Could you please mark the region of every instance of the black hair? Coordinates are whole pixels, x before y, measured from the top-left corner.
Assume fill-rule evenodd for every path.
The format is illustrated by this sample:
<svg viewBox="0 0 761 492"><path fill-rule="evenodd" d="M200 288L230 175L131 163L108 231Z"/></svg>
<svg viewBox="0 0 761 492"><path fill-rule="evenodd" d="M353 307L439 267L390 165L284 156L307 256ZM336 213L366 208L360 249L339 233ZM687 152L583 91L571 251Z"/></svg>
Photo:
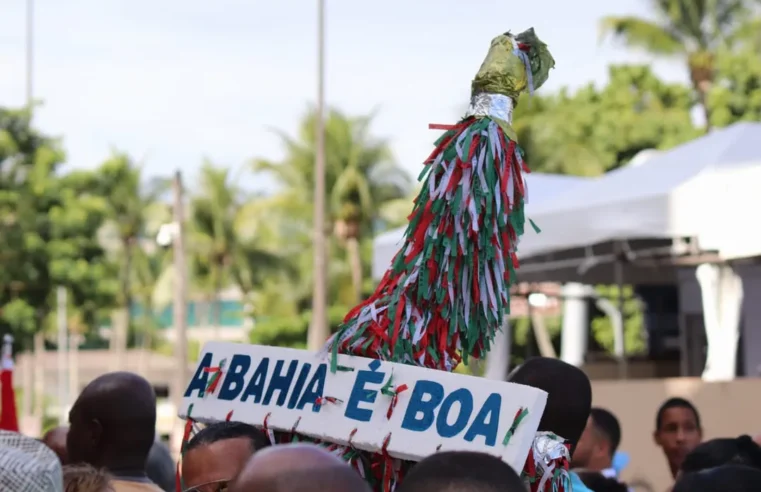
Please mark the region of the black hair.
<svg viewBox="0 0 761 492"><path fill-rule="evenodd" d="M689 401L680 397L672 397L665 401L659 408L656 415L656 432L661 429L663 422L663 416L666 411L672 408L682 408L690 410L694 415L695 420L698 430L702 430L701 422L699 414L695 406Z"/></svg>
<svg viewBox="0 0 761 492"><path fill-rule="evenodd" d="M228 421L212 423L199 431L188 443L186 451L202 446L207 445L224 440L240 438L247 438L251 441L252 451L257 451L270 445L269 440L264 432L251 425L239 422Z"/></svg>
<svg viewBox="0 0 761 492"><path fill-rule="evenodd" d="M761 483L761 470L743 465L724 465L718 467L682 475L673 487L672 492L757 492Z"/></svg>
<svg viewBox="0 0 761 492"><path fill-rule="evenodd" d="M506 463L496 457L479 452L452 451L436 453L415 464L399 486L398 492L525 492L525 486L518 474Z"/></svg>
<svg viewBox="0 0 761 492"><path fill-rule="evenodd" d="M628 486L625 484L620 482L614 478L609 478L604 476L598 472L584 470L576 472L582 482L589 489L595 492L628 492Z"/></svg>
<svg viewBox="0 0 761 492"><path fill-rule="evenodd" d="M603 435L606 440L610 443L610 455L613 456L620 445L621 437L621 428L618 420L612 412L602 408L596 407L591 409L590 414L593 424L596 430Z"/></svg>
<svg viewBox="0 0 761 492"><path fill-rule="evenodd" d="M324 490L332 492L371 492L370 485L353 468L343 465L331 466L305 470L296 470L278 474L267 478L266 482L259 483L255 489L264 492L288 492L314 490ZM237 486L234 490L244 490L242 486Z"/></svg>
<svg viewBox="0 0 761 492"><path fill-rule="evenodd" d="M175 464L168 447L163 443L159 441L155 441L149 453L146 463L146 474L150 480L154 482L157 486L165 492L173 492L175 489Z"/></svg>
<svg viewBox="0 0 761 492"><path fill-rule="evenodd" d="M584 430L590 413L592 396L591 385L589 379L581 369L557 359L541 357L536 357L528 360L512 372L507 379L511 382L526 385L542 390L548 393L547 403L539 425L538 430L552 432L565 439L571 443L572 452Z"/></svg>
<svg viewBox="0 0 761 492"><path fill-rule="evenodd" d="M722 438L710 440L699 445L687 455L680 468L684 473L695 472L728 464L736 464L749 466L761 469L761 448L750 436L744 435L737 438Z"/></svg>

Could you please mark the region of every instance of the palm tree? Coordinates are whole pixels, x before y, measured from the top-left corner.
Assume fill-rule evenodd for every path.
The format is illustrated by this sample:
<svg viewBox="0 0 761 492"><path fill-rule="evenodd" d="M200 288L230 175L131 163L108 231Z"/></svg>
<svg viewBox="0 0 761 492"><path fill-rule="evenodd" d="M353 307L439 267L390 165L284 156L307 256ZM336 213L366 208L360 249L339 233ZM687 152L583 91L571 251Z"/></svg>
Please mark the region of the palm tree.
<svg viewBox="0 0 761 492"><path fill-rule="evenodd" d="M191 228L191 251L195 281L202 284L201 289L206 292L210 302L209 322L211 326L218 327L221 321L221 310L219 304L219 295L229 282L229 274L237 239L234 228L234 220L242 199L242 191L236 184L231 182L229 169L216 167L206 161L200 170L200 185L197 194L191 198L190 224Z"/></svg>
<svg viewBox="0 0 761 492"><path fill-rule="evenodd" d="M370 136L371 116L352 118L332 109L325 120L326 188L329 199L329 220L332 224L333 233L345 248L350 269L355 302L361 298L363 267L359 246L361 238L371 235L373 231L373 221L378 215L380 206L387 201L408 196L410 180L407 174L393 163L388 143ZM304 209L310 209L314 178L314 165L316 148L315 135L316 114L311 110L302 121L299 131L299 138L295 139L282 132L278 132L286 151L286 157L280 161L271 161L259 159L254 162L254 170L268 173L274 177L280 188L279 194L290 197Z"/></svg>
<svg viewBox="0 0 761 492"><path fill-rule="evenodd" d="M602 34L611 34L632 48L643 49L650 53L661 56L678 56L686 61L692 85L702 107L706 122L706 128L710 130L710 111L706 103L708 94L714 81L715 61L717 53L721 48L730 46L746 33L747 29L743 27L751 12L753 2L749 0L651 0L655 16L654 20L640 18L632 16L619 16L605 17L601 22Z"/></svg>
<svg viewBox="0 0 761 492"><path fill-rule="evenodd" d="M137 248L133 259L134 267L133 291L140 308L139 313L140 319L139 328L136 332L136 343L141 349L137 373L146 374L146 355L156 341L156 334L158 327L157 317L159 312L168 305L166 301L162 302L158 299L168 299L171 295L166 282L162 282L162 277L172 273L170 269L171 262L170 256L166 250L159 248L152 244L147 244L142 248ZM159 288L163 292L158 292Z"/></svg>
<svg viewBox="0 0 761 492"><path fill-rule="evenodd" d="M284 267L284 262L279 254L262 246L252 231L252 220L247 220L246 211L247 198L241 187L232 179L228 168L216 167L207 161L201 168L199 189L191 199L190 229L191 237L191 252L196 279L211 301L210 324L216 327L221 326L221 309L219 296L225 287L236 285L246 297L262 283L266 276Z"/></svg>
<svg viewBox="0 0 761 492"><path fill-rule="evenodd" d="M118 266L119 287L116 302L116 309L112 315L113 328L110 346L114 356L113 363L117 369L123 368L129 330L131 323L131 309L133 305L135 270L134 260L138 250L141 246L140 241L146 235L152 209L156 214L156 205L169 186L166 179L155 179L145 184L142 179L142 170L126 153L114 152L112 156L99 167L98 172L102 196L106 197L109 211L109 223L104 227L103 238L105 249L111 252Z"/></svg>

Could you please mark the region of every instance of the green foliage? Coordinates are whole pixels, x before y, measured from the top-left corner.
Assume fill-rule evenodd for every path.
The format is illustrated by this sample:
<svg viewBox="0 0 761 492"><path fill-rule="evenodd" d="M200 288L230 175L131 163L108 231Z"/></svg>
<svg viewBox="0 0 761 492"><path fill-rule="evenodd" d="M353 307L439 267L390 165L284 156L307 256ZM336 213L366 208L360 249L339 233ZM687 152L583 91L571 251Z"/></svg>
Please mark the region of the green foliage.
<svg viewBox="0 0 761 492"><path fill-rule="evenodd" d="M306 336L311 318L311 312L306 312L300 315L284 317L276 317L260 319L250 334L250 342L254 344L306 349ZM328 311L328 321L332 333L336 331L350 308L342 306L331 306Z"/></svg>
<svg viewBox="0 0 761 492"><path fill-rule="evenodd" d="M717 59L716 83L708 94L707 104L709 105L712 125L718 127L725 126L740 121L761 121L761 59L756 48L746 47L742 49L725 52Z"/></svg>
<svg viewBox="0 0 761 492"><path fill-rule="evenodd" d="M363 285L361 279L370 275L371 239L380 221L376 220L385 203L407 196L410 190L410 177L393 162L387 142L370 134L371 116L351 117L332 109L326 116L325 125L326 187L328 198L328 220L336 236L329 244L328 298L331 305L350 305L356 302L356 295ZM265 234L283 256L291 259L295 275L279 277L265 283L265 289L257 293L255 311L258 320L289 310L292 316L309 308L312 296L313 255L311 245L313 241L312 221L313 216L314 167L316 155L316 113L310 110L302 120L296 139L283 132L278 132L285 150L285 156L281 161L254 160L253 170L268 174L275 179L278 189L274 195L257 199L261 206L254 212L267 221ZM274 301L271 308L263 299ZM358 285L351 285L359 279Z"/></svg>
<svg viewBox="0 0 761 492"><path fill-rule="evenodd" d="M758 49L759 39L759 19L752 14L758 13L758 0L658 0L652 3L654 18L645 19L631 16L617 17L605 17L600 24L603 36L610 34L630 47L665 57L680 56L686 63L694 91L703 108L708 127L713 121L712 107L706 100L715 80L716 64L723 52L730 51L740 45L749 45Z"/></svg>
<svg viewBox="0 0 761 492"><path fill-rule="evenodd" d="M681 85L660 81L647 66L611 66L610 71L610 83L600 90L591 84L571 94L564 90L556 95L526 97L520 100L515 115L515 127L520 142L527 154L527 159L533 171L590 176L596 176L625 164L639 152L651 148L664 149L683 143L698 135L699 131L691 124L690 109L693 102L689 89Z"/></svg>
<svg viewBox="0 0 761 492"><path fill-rule="evenodd" d="M55 292L58 286L67 289L70 311L85 323L92 325L103 311L111 305L116 292L116 286L111 277L112 270L97 239L97 232L107 213L106 201L94 190L98 175L84 170L64 174L57 173L64 156L58 142L30 128L29 113L0 108L0 205L3 226L0 230L2 270L0 274L0 332L12 332L21 346L29 347L31 334L50 328L50 314L55 303Z"/></svg>
<svg viewBox="0 0 761 492"><path fill-rule="evenodd" d="M631 286L624 286L623 292L624 296L624 334L626 354L633 355L643 353L646 349L646 342L644 330L643 310L641 302L635 297ZM600 315L593 318L591 324L592 334L596 343L608 353L614 354L614 333L611 321L607 316ZM618 306L619 298L619 290L617 286L597 286L596 290L601 297L606 298Z"/></svg>

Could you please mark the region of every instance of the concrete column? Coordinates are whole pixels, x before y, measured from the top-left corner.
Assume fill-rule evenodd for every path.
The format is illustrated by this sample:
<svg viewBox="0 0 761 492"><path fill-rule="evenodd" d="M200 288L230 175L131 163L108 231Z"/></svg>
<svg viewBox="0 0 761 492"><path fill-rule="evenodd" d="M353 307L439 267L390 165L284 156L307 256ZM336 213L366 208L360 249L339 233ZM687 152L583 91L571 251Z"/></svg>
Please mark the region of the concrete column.
<svg viewBox="0 0 761 492"><path fill-rule="evenodd" d="M484 378L502 381L506 379L510 365L511 343L511 331L509 317L505 316L501 331L497 333L493 341L491 349L486 358L486 366Z"/></svg>
<svg viewBox="0 0 761 492"><path fill-rule="evenodd" d="M588 305L585 295L588 289L585 285L578 283L567 283L562 287L563 303L563 320L561 338L561 360L580 367L584 362L587 350L588 328Z"/></svg>
<svg viewBox="0 0 761 492"><path fill-rule="evenodd" d="M743 295L743 285L742 280L729 265L702 264L696 270L696 276L700 286L703 308L704 323L707 341L707 350L706 363L702 378L707 381L729 381L736 377L737 351L740 332L740 320Z"/></svg>

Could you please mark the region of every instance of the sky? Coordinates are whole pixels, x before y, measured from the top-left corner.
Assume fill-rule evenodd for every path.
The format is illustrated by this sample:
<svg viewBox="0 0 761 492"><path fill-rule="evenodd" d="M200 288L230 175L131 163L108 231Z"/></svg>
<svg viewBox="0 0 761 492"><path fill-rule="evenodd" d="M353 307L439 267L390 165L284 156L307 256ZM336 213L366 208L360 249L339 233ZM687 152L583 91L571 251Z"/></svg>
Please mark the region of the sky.
<svg viewBox="0 0 761 492"><path fill-rule="evenodd" d="M66 167L94 168L107 158L112 148L126 151L143 164L147 175L165 176L180 168L191 181L204 159L241 170L245 185L267 189L272 182L244 171L254 157L278 159L284 154L274 128L295 135L301 117L316 99L317 44L317 0L66 0L36 0L33 95L42 105L35 116L35 124L49 134L62 138L68 156ZM610 42L599 42L598 20L605 15L648 15L649 0L533 0L529 3L503 0L326 0L326 103L352 116L377 111L373 134L388 139L399 165L416 177L437 136L427 124L455 122L469 98L469 85L495 35L508 30L519 32L531 26L550 47L557 64L542 92L606 81L608 64L628 62L650 63L652 59ZM25 47L25 0L3 0L0 4L0 106L23 106L26 82ZM666 80L687 80L683 69L677 61L658 61L652 66Z"/></svg>

